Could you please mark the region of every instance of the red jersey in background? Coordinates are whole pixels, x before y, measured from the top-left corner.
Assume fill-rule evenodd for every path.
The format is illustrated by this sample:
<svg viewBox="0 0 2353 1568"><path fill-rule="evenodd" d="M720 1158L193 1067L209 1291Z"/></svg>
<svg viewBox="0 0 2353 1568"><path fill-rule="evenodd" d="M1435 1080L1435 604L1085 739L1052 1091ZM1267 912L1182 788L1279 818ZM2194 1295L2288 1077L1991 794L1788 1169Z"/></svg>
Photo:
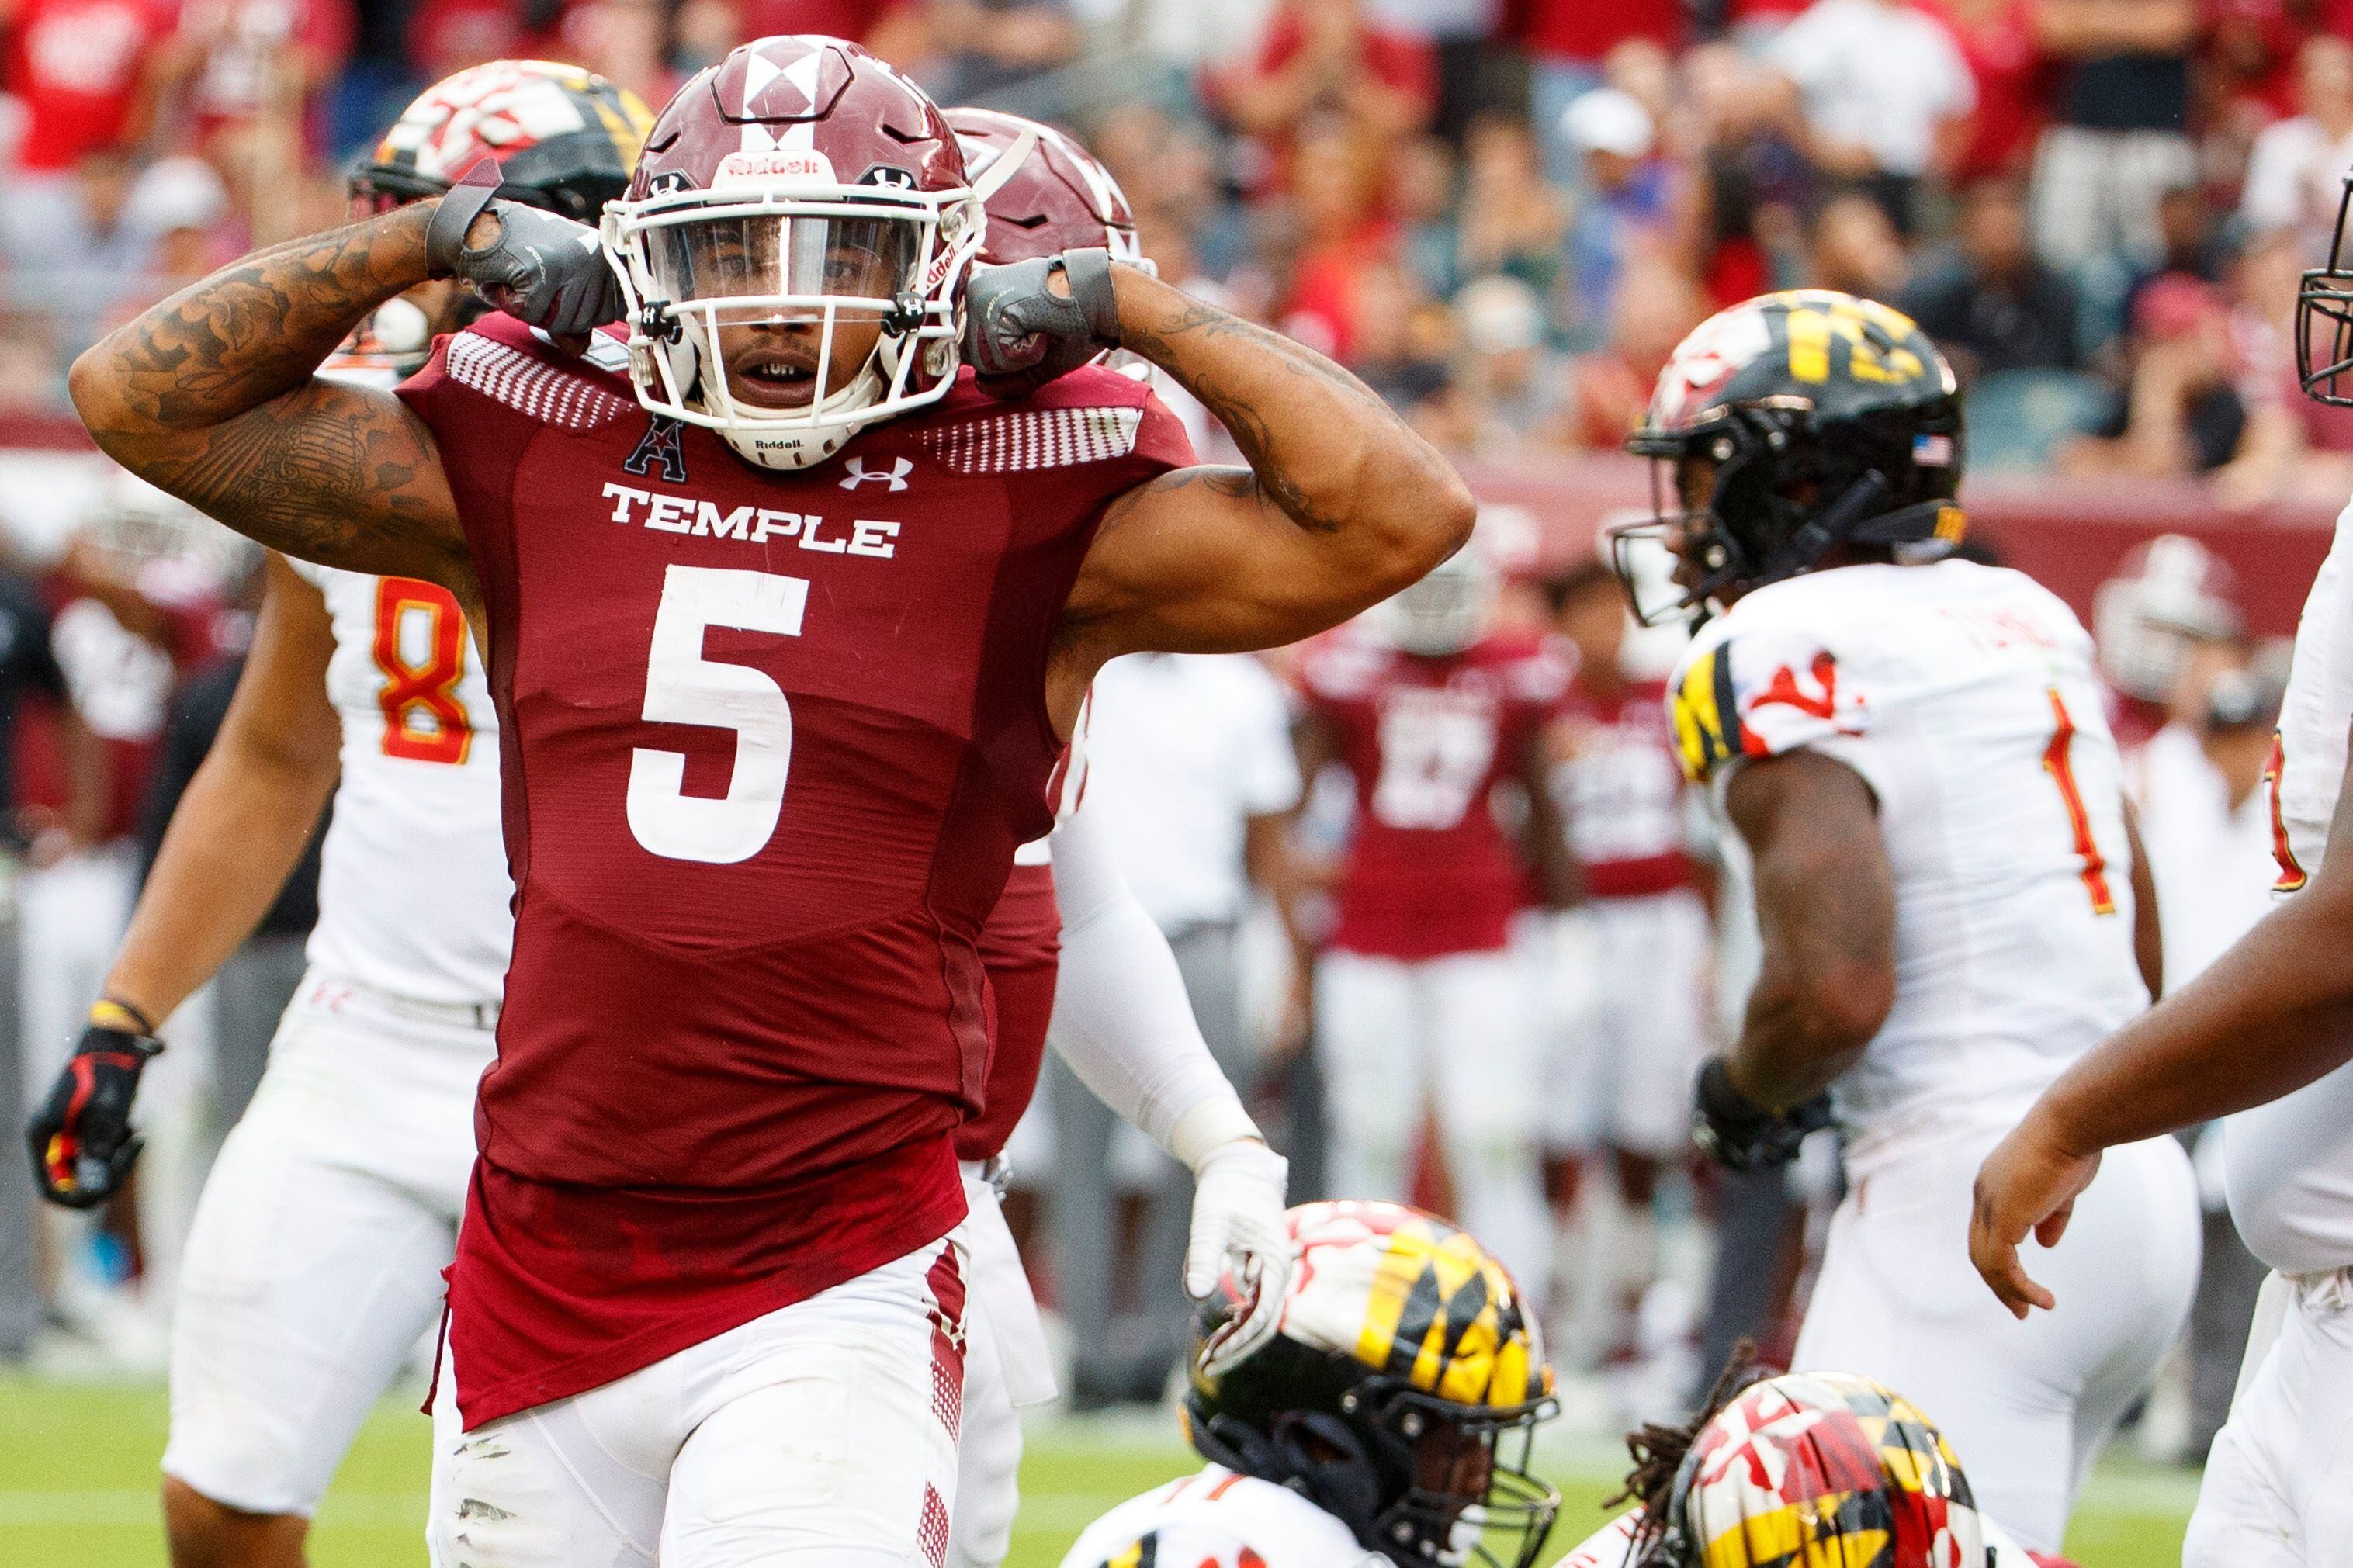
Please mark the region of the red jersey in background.
<svg viewBox="0 0 2353 1568"><path fill-rule="evenodd" d="M1636 679L1605 694L1575 689L1553 730L1546 784L1565 815L1570 853L1581 867L1589 897L1603 899L1645 896L1695 885L1685 781L1667 716L1664 681Z"/></svg>
<svg viewBox="0 0 2353 1568"><path fill-rule="evenodd" d="M467 1426L595 1386L884 1263L946 1233L964 1212L951 1136L981 1100L989 1042L979 940L1020 845L1051 826L1046 790L1062 751L1044 711L1044 669L1062 605L1108 500L1192 458L1180 425L1136 382L1089 368L1008 406L963 383L934 408L872 427L830 461L792 473L751 468L708 431L649 418L634 399L609 337L588 363L562 357L510 318L492 316L442 343L401 395L435 432L483 587L516 900L515 947L493 1064L477 1099L478 1162L451 1280L451 1350Z"/></svg>
<svg viewBox="0 0 2353 1568"><path fill-rule="evenodd" d="M72 169L87 154L114 145L123 138L147 59L156 45L173 30L176 17L171 0L28 0L16 12L7 67L7 87L26 108L25 130L15 157L17 167L27 172L61 172Z"/></svg>
<svg viewBox="0 0 2353 1568"><path fill-rule="evenodd" d="M1331 729L1356 784L1355 826L1337 896L1337 917L1330 945L1346 951L1409 961L1505 947L1511 917L1525 905L1523 859L1495 818L1489 797L1500 780L1517 773L1527 748L1558 709L1569 679L1567 663L1540 639L1517 634L1494 636L1459 654L1433 658L1403 652L1353 626L1311 647L1301 668L1306 703Z"/></svg>

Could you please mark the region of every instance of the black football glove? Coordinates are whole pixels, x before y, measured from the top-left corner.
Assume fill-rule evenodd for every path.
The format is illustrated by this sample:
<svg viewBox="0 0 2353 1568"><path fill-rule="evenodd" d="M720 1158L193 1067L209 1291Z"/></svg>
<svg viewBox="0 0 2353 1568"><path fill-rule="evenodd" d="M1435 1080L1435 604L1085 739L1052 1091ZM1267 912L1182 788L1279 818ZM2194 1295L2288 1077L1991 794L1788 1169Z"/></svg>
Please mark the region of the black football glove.
<svg viewBox="0 0 2353 1568"><path fill-rule="evenodd" d="M1703 1152L1729 1170L1743 1173L1778 1168L1793 1159L1806 1136L1832 1123L1831 1100L1827 1091L1779 1113L1755 1104L1733 1084L1725 1058L1716 1056L1704 1064L1696 1082L1694 1141Z"/></svg>
<svg viewBox="0 0 2353 1568"><path fill-rule="evenodd" d="M1119 346L1120 337L1111 258L1099 246L997 267L976 266L966 284L964 357L975 369L982 390L1005 400L1023 396L1089 362L1103 350ZM1058 271L1066 278L1070 293L1055 293L1050 282Z"/></svg>
<svg viewBox="0 0 2353 1568"><path fill-rule="evenodd" d="M137 1014L119 1004L102 1001L92 1008L91 1020L42 1107L28 1123L27 1140L38 1185L48 1200L70 1208L87 1209L104 1204L120 1189L143 1143L131 1127L130 1114L141 1072L162 1047Z"/></svg>
<svg viewBox="0 0 2353 1568"><path fill-rule="evenodd" d="M445 195L427 226L426 259L431 275L463 279L495 307L554 335L582 335L623 315L623 299L618 279L603 253L596 229L543 210L492 198L501 177L496 162L486 160ZM500 227L497 237L481 248L468 247L465 237L485 210Z"/></svg>

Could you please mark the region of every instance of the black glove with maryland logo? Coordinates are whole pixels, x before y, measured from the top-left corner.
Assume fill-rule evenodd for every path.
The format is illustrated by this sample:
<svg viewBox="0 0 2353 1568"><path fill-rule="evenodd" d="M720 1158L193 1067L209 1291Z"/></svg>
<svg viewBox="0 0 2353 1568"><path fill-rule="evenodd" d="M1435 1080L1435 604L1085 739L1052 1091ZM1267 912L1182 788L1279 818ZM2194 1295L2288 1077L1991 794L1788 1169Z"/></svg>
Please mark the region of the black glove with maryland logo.
<svg viewBox="0 0 2353 1568"><path fill-rule="evenodd" d="M27 1142L42 1195L63 1206L85 1210L104 1204L120 1190L143 1143L131 1127L130 1115L141 1072L163 1048L147 1019L127 1005L103 999L92 1007L88 1026L43 1105L27 1124Z"/></svg>

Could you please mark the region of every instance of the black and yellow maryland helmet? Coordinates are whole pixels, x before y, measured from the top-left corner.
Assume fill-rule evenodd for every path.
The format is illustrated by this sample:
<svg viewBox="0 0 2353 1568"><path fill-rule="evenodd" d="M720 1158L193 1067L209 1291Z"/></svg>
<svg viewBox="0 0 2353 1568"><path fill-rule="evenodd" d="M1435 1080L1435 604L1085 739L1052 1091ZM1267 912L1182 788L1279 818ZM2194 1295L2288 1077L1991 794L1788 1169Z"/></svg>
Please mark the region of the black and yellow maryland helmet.
<svg viewBox="0 0 2353 1568"><path fill-rule="evenodd" d="M1954 503L1963 468L1962 416L1955 374L1939 351L1907 316L1877 302L1824 289L1768 294L1716 314L1684 339L1660 376L1645 420L1627 443L1630 452L1653 459L1654 518L1610 531L1612 559L1644 625L1688 613L1704 619L1710 603L1810 570L1836 544L1863 544L1929 553L1959 542L1964 517ZM1671 540L1682 559L1674 579L1683 593L1667 604L1643 604L1642 540Z"/></svg>
<svg viewBox="0 0 2353 1568"><path fill-rule="evenodd" d="M1425 1213L1395 1204L1344 1202L1297 1205L1285 1217L1299 1257L1274 1338L1219 1377L1198 1371L1186 1407L1192 1444L1208 1460L1299 1491L1346 1524L1364 1545L1396 1563L1528 1568L1543 1546L1559 1506L1558 1491L1532 1475L1527 1463L1535 1427L1556 1412L1552 1375L1535 1324L1507 1271L1466 1232ZM1213 1296L1199 1322L1204 1342L1233 1306Z"/></svg>
<svg viewBox="0 0 2353 1568"><path fill-rule="evenodd" d="M486 158L497 158L503 179L498 195L595 225L606 202L623 194L652 121L651 113L634 93L579 67L537 60L495 60L455 73L416 98L351 176L353 202L375 212L444 192Z"/></svg>

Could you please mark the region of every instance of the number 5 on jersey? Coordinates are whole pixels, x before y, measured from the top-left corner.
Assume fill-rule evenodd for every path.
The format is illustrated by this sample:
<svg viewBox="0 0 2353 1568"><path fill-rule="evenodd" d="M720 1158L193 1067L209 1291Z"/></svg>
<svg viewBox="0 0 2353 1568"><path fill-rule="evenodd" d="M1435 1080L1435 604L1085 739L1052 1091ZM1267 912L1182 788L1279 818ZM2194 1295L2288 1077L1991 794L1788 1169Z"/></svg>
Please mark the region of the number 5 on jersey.
<svg viewBox="0 0 2353 1568"><path fill-rule="evenodd" d="M645 849L668 858L715 864L741 863L760 852L774 833L780 816L789 768L793 728L790 703L776 680L760 669L703 658L704 634L712 626L789 637L800 636L809 585L807 580L746 570L710 569L671 564L667 569L651 638L642 717L647 722L687 724L733 730L737 741L727 794L720 798L687 795L682 789L687 758L681 752L646 747L633 748L626 812L632 834Z"/></svg>

